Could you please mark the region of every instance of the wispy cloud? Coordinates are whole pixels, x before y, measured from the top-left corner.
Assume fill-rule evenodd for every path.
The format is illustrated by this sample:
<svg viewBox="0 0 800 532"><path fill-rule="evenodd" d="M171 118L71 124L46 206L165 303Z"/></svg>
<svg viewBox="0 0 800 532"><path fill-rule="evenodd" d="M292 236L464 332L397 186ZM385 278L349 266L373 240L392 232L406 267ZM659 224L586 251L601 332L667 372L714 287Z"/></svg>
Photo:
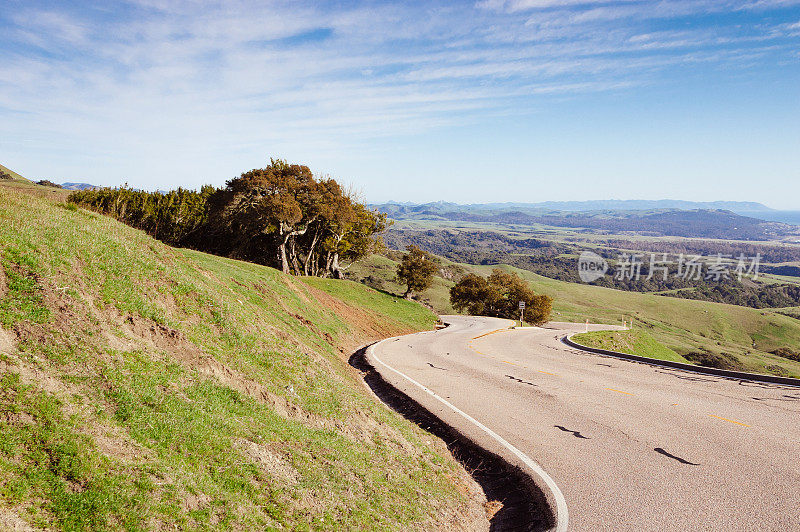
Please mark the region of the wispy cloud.
<svg viewBox="0 0 800 532"><path fill-rule="evenodd" d="M22 152L29 142L45 142L111 161L125 150L143 159L174 157L173 168L208 169L208 161L189 157L198 153L221 160L226 173L236 164L226 153L245 150L250 158L261 157L277 146L314 146L323 151L338 151L376 137L403 135L473 120L477 117L525 112L547 98L625 90L659 82L658 72L701 63L744 66L757 53L784 58L795 57L798 24L765 22L747 28L738 23L661 30L654 20L738 10L764 10L787 6L793 2L699 1L486 0L470 6L430 3L401 6L394 4L305 4L293 2L136 0L118 8L89 6L84 9L30 1L0 15L0 116L11 133L0 140L0 149ZM127 161L119 167L144 170L150 165Z"/></svg>

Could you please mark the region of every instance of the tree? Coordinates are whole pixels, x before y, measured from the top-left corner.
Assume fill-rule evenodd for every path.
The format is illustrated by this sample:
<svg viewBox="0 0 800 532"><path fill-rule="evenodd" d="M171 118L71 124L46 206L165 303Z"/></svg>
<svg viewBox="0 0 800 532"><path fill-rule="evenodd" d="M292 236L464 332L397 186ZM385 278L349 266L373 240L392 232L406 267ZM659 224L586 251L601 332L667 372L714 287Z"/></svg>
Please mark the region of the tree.
<svg viewBox="0 0 800 532"><path fill-rule="evenodd" d="M497 290L490 286L486 279L474 274L469 274L464 277L454 286L450 289L450 300L452 305L458 312L462 312L466 310L468 314L475 315L492 315L494 312L494 308L499 297Z"/></svg>
<svg viewBox="0 0 800 532"><path fill-rule="evenodd" d="M386 214L370 209L358 202L353 202L353 217L341 234L340 248L334 258L332 272L335 278L342 277L337 270L346 269L355 262L373 253L380 252L384 247L383 242L380 238L375 236L383 232L388 226ZM340 266L340 260L348 262L348 266Z"/></svg>
<svg viewBox="0 0 800 532"><path fill-rule="evenodd" d="M296 263L298 271L302 262L302 272L306 275L330 276L341 279L344 270L360 259L381 248L382 242L376 235L382 232L386 227L386 215L370 209L356 199L352 192L343 190L335 180L329 178L318 181L319 195L315 207L318 215L303 237L293 240L289 250L292 263Z"/></svg>
<svg viewBox="0 0 800 532"><path fill-rule="evenodd" d="M233 237L237 254L252 260L261 258L260 262L267 264L273 263L268 255L275 253L283 273L290 274L290 265L287 247L292 239L305 234L310 224L319 217L318 205L320 192L319 185L307 166L291 165L281 160L272 159L270 165L262 169L255 169L227 182L226 187L210 198L212 218L221 222L223 231Z"/></svg>
<svg viewBox="0 0 800 532"><path fill-rule="evenodd" d="M137 191L127 188L75 191L68 200L113 216L124 222L147 231L151 235L170 244L192 247L199 250L276 267L287 273L339 278L349 265L380 248L382 241L378 235L387 227L386 215L368 208L331 178L315 178L308 167L273 159L266 168L250 170L227 182L224 188L205 186L199 191L179 189L168 193Z"/></svg>
<svg viewBox="0 0 800 532"><path fill-rule="evenodd" d="M403 258L397 268L397 280L408 287L403 297L409 298L412 292L421 292L428 288L432 282L434 273L437 271L438 266L437 262L431 259L429 255L416 246L410 244L407 248L408 253L404 254Z"/></svg>
<svg viewBox="0 0 800 532"><path fill-rule="evenodd" d="M489 277L485 278L472 274L467 275L451 288L450 295L451 304L459 312L467 311L471 315L482 315L515 319L519 316L519 301L525 301L525 317L527 322L535 325L539 325L549 320L552 307L552 299L548 296L535 294L520 277L513 273L509 273L499 269L494 269Z"/></svg>

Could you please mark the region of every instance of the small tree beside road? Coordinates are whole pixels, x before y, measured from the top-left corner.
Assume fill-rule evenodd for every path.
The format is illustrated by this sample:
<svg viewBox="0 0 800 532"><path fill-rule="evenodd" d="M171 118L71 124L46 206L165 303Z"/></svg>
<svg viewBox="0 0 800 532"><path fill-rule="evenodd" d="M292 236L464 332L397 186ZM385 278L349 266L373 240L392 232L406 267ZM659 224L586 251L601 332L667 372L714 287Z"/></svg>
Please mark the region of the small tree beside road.
<svg viewBox="0 0 800 532"><path fill-rule="evenodd" d="M552 307L552 299L548 296L535 294L521 278L515 274L506 272L500 269L494 269L492 273L487 279L474 274L467 275L450 289L450 302L458 312L466 311L470 314L517 319L519 315L519 303L524 301L526 322L535 325L541 325L549 320Z"/></svg>
<svg viewBox="0 0 800 532"><path fill-rule="evenodd" d="M397 279L401 284L405 284L407 288L404 297L410 299L412 292L419 293L428 288L431 284L438 265L436 261L431 259L430 255L414 245L410 245L406 248L408 252L403 257L397 268Z"/></svg>

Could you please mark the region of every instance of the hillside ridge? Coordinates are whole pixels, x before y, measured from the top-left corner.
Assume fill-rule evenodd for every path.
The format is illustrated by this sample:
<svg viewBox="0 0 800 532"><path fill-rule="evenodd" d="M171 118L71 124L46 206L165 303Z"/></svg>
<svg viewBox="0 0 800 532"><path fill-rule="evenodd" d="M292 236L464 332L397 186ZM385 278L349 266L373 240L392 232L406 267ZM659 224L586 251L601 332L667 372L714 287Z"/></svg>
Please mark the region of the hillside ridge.
<svg viewBox="0 0 800 532"><path fill-rule="evenodd" d="M452 458L443 443L409 423L365 393L359 374L345 361L353 348L373 339L431 328L437 317L423 307L349 281L293 278L268 267L168 246L110 218L14 187L0 187L0 352L0 456L0 526L72 529L253 528L357 529L414 527L440 529L488 527L480 488Z"/></svg>

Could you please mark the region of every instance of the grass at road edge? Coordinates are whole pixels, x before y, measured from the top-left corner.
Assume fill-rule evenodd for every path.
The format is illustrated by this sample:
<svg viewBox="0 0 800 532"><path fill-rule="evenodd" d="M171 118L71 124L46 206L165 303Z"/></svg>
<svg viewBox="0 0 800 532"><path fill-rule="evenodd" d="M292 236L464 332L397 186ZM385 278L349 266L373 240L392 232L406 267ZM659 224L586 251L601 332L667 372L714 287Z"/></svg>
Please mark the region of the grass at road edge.
<svg viewBox="0 0 800 532"><path fill-rule="evenodd" d="M597 331L572 335L572 340L579 344L589 347L636 355L662 360L689 363L686 359L674 351L657 342L654 338L644 331L634 329L622 331Z"/></svg>

